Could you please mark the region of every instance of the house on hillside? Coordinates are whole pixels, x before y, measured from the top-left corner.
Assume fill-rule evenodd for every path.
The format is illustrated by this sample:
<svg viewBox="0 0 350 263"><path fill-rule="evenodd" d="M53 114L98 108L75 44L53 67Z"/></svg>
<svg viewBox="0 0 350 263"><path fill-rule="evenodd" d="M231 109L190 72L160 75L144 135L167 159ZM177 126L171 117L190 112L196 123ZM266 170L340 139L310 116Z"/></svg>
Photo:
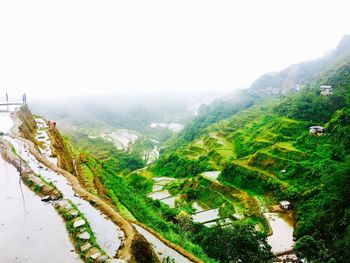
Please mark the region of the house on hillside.
<svg viewBox="0 0 350 263"><path fill-rule="evenodd" d="M320 126L313 126L309 127L309 133L312 134L319 136L323 135L325 132L326 131L324 127Z"/></svg>
<svg viewBox="0 0 350 263"><path fill-rule="evenodd" d="M301 85L300 84L296 84L292 90L296 92L299 92L301 88Z"/></svg>
<svg viewBox="0 0 350 263"><path fill-rule="evenodd" d="M328 96L332 95L333 91L333 90L332 86L323 85L321 86L320 87L320 94L324 96Z"/></svg>
<svg viewBox="0 0 350 263"><path fill-rule="evenodd" d="M279 202L281 208L286 210L290 210L292 207L291 203L288 201L284 200Z"/></svg>

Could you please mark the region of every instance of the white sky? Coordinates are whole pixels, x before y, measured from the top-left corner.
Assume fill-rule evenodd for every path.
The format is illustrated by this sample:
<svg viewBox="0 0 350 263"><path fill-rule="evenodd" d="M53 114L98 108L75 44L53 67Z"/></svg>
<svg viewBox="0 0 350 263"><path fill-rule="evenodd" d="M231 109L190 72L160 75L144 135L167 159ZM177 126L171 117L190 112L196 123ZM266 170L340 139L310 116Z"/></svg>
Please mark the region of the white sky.
<svg viewBox="0 0 350 263"><path fill-rule="evenodd" d="M62 0L58 1L42 0L9 1L0 0L0 98L5 91L10 93L25 92L30 96L81 93L108 93L113 91L158 90L231 90L248 86L255 79L265 72L279 70L293 63L322 56L325 51L335 47L343 34L350 33L350 2L334 0L324 1L303 0L211 1L200 0L152 1Z"/></svg>

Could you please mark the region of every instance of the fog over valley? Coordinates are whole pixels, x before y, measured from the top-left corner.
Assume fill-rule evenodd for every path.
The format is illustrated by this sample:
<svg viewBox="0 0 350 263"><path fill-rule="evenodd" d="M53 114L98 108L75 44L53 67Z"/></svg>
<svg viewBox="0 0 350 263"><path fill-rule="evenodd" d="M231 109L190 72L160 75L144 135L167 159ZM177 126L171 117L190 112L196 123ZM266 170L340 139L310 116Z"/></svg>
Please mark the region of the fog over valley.
<svg viewBox="0 0 350 263"><path fill-rule="evenodd" d="M256 0L239 1L187 0L170 1L162 0L138 1L42 0L0 2L0 262L57 263L85 262L90 263L289 263L350 262L350 21L348 1Z"/></svg>

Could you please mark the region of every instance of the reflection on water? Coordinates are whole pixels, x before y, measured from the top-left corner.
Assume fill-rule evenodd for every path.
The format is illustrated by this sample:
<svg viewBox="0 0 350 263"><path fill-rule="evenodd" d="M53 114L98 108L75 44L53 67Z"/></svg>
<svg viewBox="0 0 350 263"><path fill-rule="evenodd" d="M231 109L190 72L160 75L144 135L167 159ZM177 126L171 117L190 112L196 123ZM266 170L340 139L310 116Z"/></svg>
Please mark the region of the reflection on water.
<svg viewBox="0 0 350 263"><path fill-rule="evenodd" d="M6 112L0 112L0 132L5 133L9 133L12 127L13 123L13 121L11 117L10 118L10 113Z"/></svg>
<svg viewBox="0 0 350 263"><path fill-rule="evenodd" d="M23 196L25 203L23 202L21 190L19 183L19 175L16 169L11 165L6 162L0 157L0 235L0 262L50 262L54 263L67 262L81 262L78 255L74 252L74 248L70 241L63 221L52 206L42 202L38 196L37 196L22 183Z"/></svg>
<svg viewBox="0 0 350 263"><path fill-rule="evenodd" d="M264 213L265 217L267 218L272 229L273 233L272 235L268 237L268 243L271 245L273 254L274 253L278 253L287 251L291 250L294 244L293 237L293 226L292 226L284 219L277 213Z"/></svg>
<svg viewBox="0 0 350 263"><path fill-rule="evenodd" d="M171 197L171 194L167 191L169 190L161 190L163 191L159 191L151 193L148 195L150 198L158 200L165 198Z"/></svg>
<svg viewBox="0 0 350 263"><path fill-rule="evenodd" d="M84 215L88 221L99 245L109 256L114 257L121 244L124 234L112 221L108 219L96 209L88 202L81 198L76 196L74 191L66 178L55 172L46 168L39 162L35 158L29 151L26 145L21 141L6 137L13 145L17 152L20 152L20 148L23 147L24 151L22 157L28 164L32 168L34 172L44 177L47 181L51 182L61 191L65 198L70 199L79 209Z"/></svg>
<svg viewBox="0 0 350 263"><path fill-rule="evenodd" d="M209 172L205 172L201 175L205 178L214 182L219 183L217 179L220 173L220 171L207 171Z"/></svg>
<svg viewBox="0 0 350 263"><path fill-rule="evenodd" d="M179 196L179 195L171 197L164 199L163 199L160 201L172 208L175 208L175 203L177 198L178 200Z"/></svg>
<svg viewBox="0 0 350 263"><path fill-rule="evenodd" d="M220 219L219 213L219 209L217 208L215 209L213 209L202 212L200 212L196 214L192 215L193 221L195 222L202 223L218 219L219 217Z"/></svg>

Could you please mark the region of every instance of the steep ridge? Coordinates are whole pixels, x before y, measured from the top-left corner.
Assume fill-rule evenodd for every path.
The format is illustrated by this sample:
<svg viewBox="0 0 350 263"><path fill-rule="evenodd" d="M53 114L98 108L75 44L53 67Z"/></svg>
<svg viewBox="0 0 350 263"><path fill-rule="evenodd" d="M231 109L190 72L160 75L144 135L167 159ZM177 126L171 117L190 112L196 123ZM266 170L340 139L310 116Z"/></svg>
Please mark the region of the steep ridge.
<svg viewBox="0 0 350 263"><path fill-rule="evenodd" d="M263 244L267 233L275 255L298 253L301 258L325 262L345 262L349 255L345 248L349 241L349 153L350 145L349 132L350 47L347 35L336 50L322 59L301 64L259 80L248 90L237 93L237 98L227 98L201 108L199 116L177 136L171 140L157 162L140 169L136 159L124 158L119 164L117 158L113 161L98 159L98 148L94 153L71 143L65 139L58 142L57 155L61 149L71 155L68 159L74 164L77 177L53 165L52 169L66 176L77 188L80 194L93 201L98 197L97 206L107 206L124 217L128 224L124 231L128 232L130 223L135 223L193 262L224 260L216 253L234 233L227 234L223 228L215 227L217 223L237 229L250 230L244 234L260 238ZM309 126L322 125L326 130L325 134L318 136L309 133ZM333 95L324 97L320 94L320 85L333 85ZM290 200L293 210L283 210L278 204L282 200ZM272 260L267 248L264 254L255 262L268 262ZM130 174L126 174L125 163L132 167ZM287 232L278 233L280 223ZM288 239L281 249L278 243ZM293 226L296 242L293 249ZM249 250L243 247L238 256ZM213 234L217 229L220 233L219 238ZM276 236L285 237L279 240L276 245ZM108 210L107 214L113 218L113 212ZM221 251L230 252L225 246ZM59 132L51 138L60 137ZM168 262L173 259L164 257ZM123 219L117 218L116 223ZM216 242L213 247L212 240Z"/></svg>
<svg viewBox="0 0 350 263"><path fill-rule="evenodd" d="M52 143L51 148L52 146L52 152L57 158L58 163L58 167L59 167L66 171L75 175L76 175L76 172L74 166L74 162L70 152L69 151L59 131L54 125L50 125L50 127L48 131Z"/></svg>
<svg viewBox="0 0 350 263"><path fill-rule="evenodd" d="M98 209L122 229L125 234L125 240L124 244L119 251L118 257L131 262L156 262L156 259L154 258L153 251L148 242L144 238L144 237L137 232L135 228L106 203L94 195L88 192L83 188L80 185L75 176L52 163L41 154L38 149L38 146L28 139L19 137L19 139L26 143L29 147L30 152L42 163L47 167L67 178L77 194L93 204ZM19 127L23 127L24 124L26 129L20 128L19 129L23 135L23 130L27 133L28 131L35 132L36 124L31 121L21 122L22 119L26 120L30 120L34 119L28 108L25 106L15 114L19 119L15 122ZM13 129L14 134L17 134L17 129L15 126ZM29 136L25 136L33 139L33 135ZM56 133L57 136L60 133Z"/></svg>

